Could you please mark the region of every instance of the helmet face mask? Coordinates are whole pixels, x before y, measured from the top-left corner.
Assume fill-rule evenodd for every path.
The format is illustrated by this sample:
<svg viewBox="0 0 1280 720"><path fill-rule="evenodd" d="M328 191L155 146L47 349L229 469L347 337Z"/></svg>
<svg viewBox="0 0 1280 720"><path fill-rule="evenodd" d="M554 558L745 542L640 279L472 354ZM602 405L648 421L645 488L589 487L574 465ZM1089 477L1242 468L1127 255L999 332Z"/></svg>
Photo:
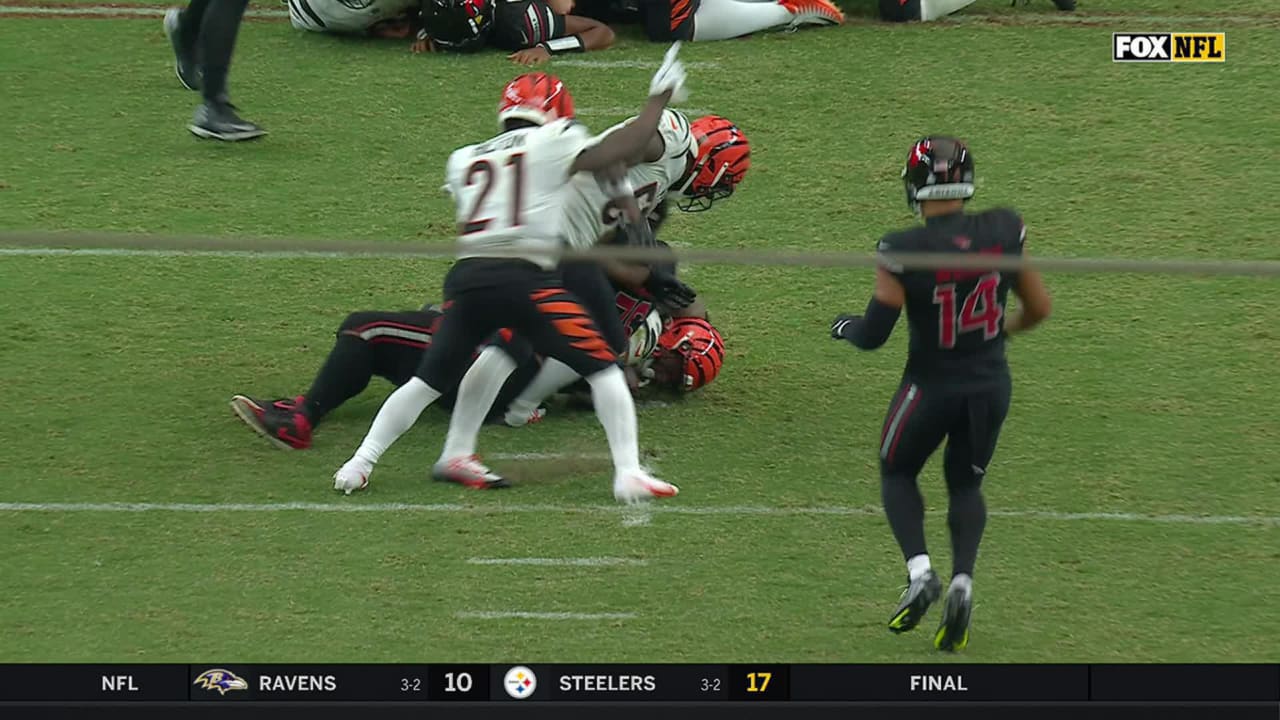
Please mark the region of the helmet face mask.
<svg viewBox="0 0 1280 720"><path fill-rule="evenodd" d="M688 176L676 199L676 207L684 212L699 212L707 210L717 201L731 196L736 187L743 179L750 166L750 148L748 140L738 127L723 117L711 115L695 120L690 126L697 148L693 166L688 171Z"/></svg>
<svg viewBox="0 0 1280 720"><path fill-rule="evenodd" d="M956 138L944 136L924 137L915 143L909 153L901 174L908 204L917 216L921 215L923 202L931 200L969 200L975 194L973 158L964 142Z"/></svg>
<svg viewBox="0 0 1280 720"><path fill-rule="evenodd" d="M471 52L479 49L492 24L488 0L422 0L421 7L422 34L431 40L433 44L442 49L454 52Z"/></svg>

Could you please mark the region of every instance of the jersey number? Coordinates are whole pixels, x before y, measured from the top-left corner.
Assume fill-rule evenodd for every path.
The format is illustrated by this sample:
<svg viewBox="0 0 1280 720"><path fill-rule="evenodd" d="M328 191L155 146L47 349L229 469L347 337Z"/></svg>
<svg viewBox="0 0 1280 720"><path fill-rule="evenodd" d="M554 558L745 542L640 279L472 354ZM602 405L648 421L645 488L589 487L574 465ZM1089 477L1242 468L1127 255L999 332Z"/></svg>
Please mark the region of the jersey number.
<svg viewBox="0 0 1280 720"><path fill-rule="evenodd" d="M621 316L621 323L629 337L644 323L654 307L649 301L639 299L623 292L617 292L615 299L616 307Z"/></svg>
<svg viewBox="0 0 1280 720"><path fill-rule="evenodd" d="M495 218L477 218L492 188L497 170L491 160L483 159L474 162L467 171L465 187L482 184L471 212L463 225L461 234L466 235L482 232L489 228ZM509 169L513 176L512 180L511 215L507 222L510 227L517 227L523 224L521 214L523 198L523 153L513 153L502 166Z"/></svg>
<svg viewBox="0 0 1280 720"><path fill-rule="evenodd" d="M635 191L635 197L643 219L657 206L656 200L658 188L658 183L654 182L641 187ZM604 226L611 226L620 220L623 214L616 199L611 199L604 207L602 218Z"/></svg>
<svg viewBox="0 0 1280 720"><path fill-rule="evenodd" d="M984 340L991 340L999 334L1004 312L999 303L997 292L1001 278L998 272L981 276L973 290L966 296L957 314L957 293L955 283L937 286L934 290L933 301L939 306L939 345L945 349L955 348L958 334L982 330Z"/></svg>

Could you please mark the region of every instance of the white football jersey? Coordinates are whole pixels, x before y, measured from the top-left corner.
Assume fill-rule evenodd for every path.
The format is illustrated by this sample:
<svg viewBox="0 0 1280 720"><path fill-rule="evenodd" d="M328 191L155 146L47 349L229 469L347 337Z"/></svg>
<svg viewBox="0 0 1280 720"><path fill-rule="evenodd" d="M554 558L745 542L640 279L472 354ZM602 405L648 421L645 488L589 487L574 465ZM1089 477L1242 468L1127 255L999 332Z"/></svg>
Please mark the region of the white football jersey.
<svg viewBox="0 0 1280 720"><path fill-rule="evenodd" d="M542 126L523 128L501 134L486 142L461 148L449 157L446 173L446 187L455 199L459 243L463 246L459 258L499 256L514 249L558 250L564 242L564 209L571 192L570 170L578 155L591 144L592 138L585 127L571 120L558 120ZM524 258L549 270L556 266L555 259L530 254Z"/></svg>
<svg viewBox="0 0 1280 720"><path fill-rule="evenodd" d="M629 169L627 175L636 192L636 198L642 214L647 214L661 203L672 186L680 180L696 156L697 148L687 118L679 112L669 109L664 112L659 124L659 132L664 143L664 152L658 161L642 163ZM619 208L602 190L593 175L582 172L572 180L572 196L565 208L568 240L575 248L589 247L594 244L610 229L616 226L621 215ZM591 142L596 142L636 119L632 118L610 128Z"/></svg>
<svg viewBox="0 0 1280 720"><path fill-rule="evenodd" d="M376 23L403 15L410 9L418 6L420 0L287 0L291 22L294 28L316 32L355 34L364 33Z"/></svg>

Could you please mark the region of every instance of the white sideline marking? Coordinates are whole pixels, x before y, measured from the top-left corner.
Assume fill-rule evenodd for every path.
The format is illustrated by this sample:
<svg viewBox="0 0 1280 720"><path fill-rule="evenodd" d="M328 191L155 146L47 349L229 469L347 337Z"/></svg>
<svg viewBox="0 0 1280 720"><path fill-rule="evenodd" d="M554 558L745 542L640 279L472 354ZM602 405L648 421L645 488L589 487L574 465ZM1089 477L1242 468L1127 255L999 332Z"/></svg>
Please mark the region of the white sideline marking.
<svg viewBox="0 0 1280 720"><path fill-rule="evenodd" d="M638 566L644 566L648 564L648 560L640 559L609 557L586 557L584 558L471 558L467 560L468 564L479 565L553 566L582 567Z"/></svg>
<svg viewBox="0 0 1280 720"><path fill-rule="evenodd" d="M455 617L459 619L471 619L490 620L513 619L558 620L610 620L633 619L638 616L633 613L607 612L603 613L555 612L505 611L460 611L455 613Z"/></svg>
<svg viewBox="0 0 1280 720"><path fill-rule="evenodd" d="M661 63L656 60L616 59L612 60L570 59L553 59L550 64L563 66L606 69L631 68L639 68L656 70ZM684 61L684 67L691 69L717 69L721 67L721 63L710 61ZM634 108L629 112L635 112Z"/></svg>
<svg viewBox="0 0 1280 720"><path fill-rule="evenodd" d="M119 512L126 513L151 512L206 513L229 512L277 512L300 511L326 512L397 512L502 514L525 513L608 515L625 514L629 509L620 505L597 505L501 504L482 506L453 504L296 502L278 503L58 503L0 502L0 512ZM1043 510L990 510L989 515L996 517L1061 521L1103 521L1201 525L1243 525L1280 526L1280 516L1152 514L1114 512L1062 512ZM824 506L793 507L745 506L697 506L668 504L647 506L649 512L660 514L704 516L882 516L880 507Z"/></svg>

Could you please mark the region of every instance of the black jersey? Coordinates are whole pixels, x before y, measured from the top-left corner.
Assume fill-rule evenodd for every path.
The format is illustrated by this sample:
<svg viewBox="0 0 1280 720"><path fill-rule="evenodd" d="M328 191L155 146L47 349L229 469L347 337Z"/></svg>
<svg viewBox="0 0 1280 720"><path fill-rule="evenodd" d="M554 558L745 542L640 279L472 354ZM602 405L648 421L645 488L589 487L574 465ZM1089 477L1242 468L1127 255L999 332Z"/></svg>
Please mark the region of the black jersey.
<svg viewBox="0 0 1280 720"><path fill-rule="evenodd" d="M938 382L968 386L1008 378L1003 325L1008 293L1016 281L1016 272L971 270L905 270L890 268L905 287L910 339L906 375L920 382ZM917 252L1021 256L1025 231L1020 215L1010 209L998 209L975 214L959 213L927 219L925 225L886 235L879 243L880 252Z"/></svg>
<svg viewBox="0 0 1280 720"><path fill-rule="evenodd" d="M494 23L489 42L496 48L511 52L531 47L565 35L565 16L556 14L547 3L540 0L494 0Z"/></svg>

